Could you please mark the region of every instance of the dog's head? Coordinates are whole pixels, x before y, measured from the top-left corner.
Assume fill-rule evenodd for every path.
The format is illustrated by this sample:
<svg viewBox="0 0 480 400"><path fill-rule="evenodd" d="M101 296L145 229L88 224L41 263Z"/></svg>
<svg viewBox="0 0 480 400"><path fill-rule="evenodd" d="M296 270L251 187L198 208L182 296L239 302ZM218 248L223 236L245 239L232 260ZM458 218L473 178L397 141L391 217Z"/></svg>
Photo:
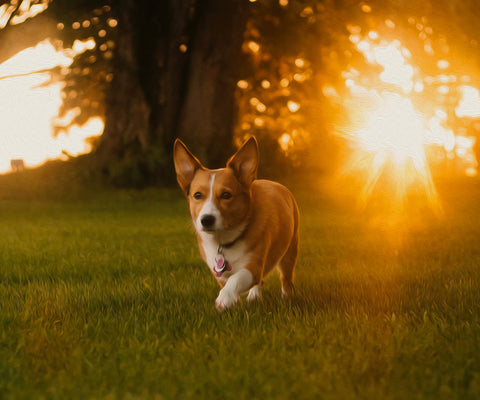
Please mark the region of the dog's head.
<svg viewBox="0 0 480 400"><path fill-rule="evenodd" d="M215 234L235 230L244 223L250 208L250 186L256 178L259 159L257 140L252 136L228 161L225 168L212 170L204 167L196 157L192 154L181 140L177 139L174 145L174 162L178 182L187 199L191 216L197 231Z"/></svg>

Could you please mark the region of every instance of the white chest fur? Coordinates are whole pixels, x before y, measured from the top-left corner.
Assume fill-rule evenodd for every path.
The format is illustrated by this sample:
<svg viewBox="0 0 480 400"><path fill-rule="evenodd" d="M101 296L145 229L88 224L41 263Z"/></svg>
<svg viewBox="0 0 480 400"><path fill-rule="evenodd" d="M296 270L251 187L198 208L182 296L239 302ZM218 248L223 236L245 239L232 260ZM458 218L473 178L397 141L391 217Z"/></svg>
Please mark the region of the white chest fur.
<svg viewBox="0 0 480 400"><path fill-rule="evenodd" d="M225 259L231 267L231 271L225 271L217 278L222 282L226 282L230 276L245 268L251 256L246 251L246 246L241 240L231 247L222 249L222 252ZM213 269L216 264L216 261L219 255L219 244L213 235L203 232L201 233L202 241L202 245L206 258L206 262L211 271L214 272Z"/></svg>

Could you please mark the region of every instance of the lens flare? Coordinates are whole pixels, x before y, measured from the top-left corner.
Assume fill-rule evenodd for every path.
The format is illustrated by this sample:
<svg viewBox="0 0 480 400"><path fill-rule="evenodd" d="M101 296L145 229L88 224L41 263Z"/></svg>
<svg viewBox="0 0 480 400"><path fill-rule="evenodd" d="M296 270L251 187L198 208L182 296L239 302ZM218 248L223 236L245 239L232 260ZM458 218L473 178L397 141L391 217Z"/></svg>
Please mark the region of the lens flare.
<svg viewBox="0 0 480 400"><path fill-rule="evenodd" d="M416 169L420 170L425 168L425 155L423 147L422 138L424 129L422 118L415 110L410 100L399 95L387 92L383 96L381 106L370 114L367 118L366 126L355 133L358 142L363 149L369 152L385 154L385 158L391 158L398 167L403 167L408 160L412 160Z"/></svg>
<svg viewBox="0 0 480 400"><path fill-rule="evenodd" d="M395 198L399 202L403 202L410 187L420 185L434 211L441 211L436 190L434 186L426 156L425 147L428 143L438 143L446 147L450 140L452 133L442 125L445 116L440 109L435 116L429 119L416 110L409 95L423 91L423 84L417 80L414 69L410 63L411 53L397 40L390 42L379 40L378 36L367 34L364 39L357 33L351 35L351 40L370 64L381 66L383 70L379 74L379 80L389 85L382 88L368 88L356 82L363 82L361 72L351 68L342 75L351 96L344 104L350 111L352 120L357 121L357 125L343 128L341 133L348 141L354 149L350 161L345 164L344 171L349 174L356 171L363 172L365 180L360 199L365 204L383 175L388 175L388 183L396 194Z"/></svg>
<svg viewBox="0 0 480 400"><path fill-rule="evenodd" d="M437 195L426 158L424 144L424 137L426 130L424 118L416 111L410 99L395 93L385 92L380 95L379 105L367 115L364 125L360 128L347 133L348 140L353 143L356 150L350 161L345 168L345 172L349 172L356 170L363 170L366 174L366 180L361 193L361 200L364 205L370 197L380 177L387 172L392 174L397 202L402 202L406 196L408 187L419 182L427 196L429 202L434 210L439 210L439 204Z"/></svg>

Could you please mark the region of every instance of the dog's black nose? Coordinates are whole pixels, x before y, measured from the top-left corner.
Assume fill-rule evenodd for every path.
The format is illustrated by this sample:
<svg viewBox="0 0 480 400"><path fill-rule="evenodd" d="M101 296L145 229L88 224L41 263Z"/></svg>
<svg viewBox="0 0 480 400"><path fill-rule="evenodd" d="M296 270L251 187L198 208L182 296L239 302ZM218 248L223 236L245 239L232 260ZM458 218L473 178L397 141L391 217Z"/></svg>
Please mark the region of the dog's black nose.
<svg viewBox="0 0 480 400"><path fill-rule="evenodd" d="M212 228L215 223L215 218L213 215L207 214L201 217L201 223L204 228Z"/></svg>

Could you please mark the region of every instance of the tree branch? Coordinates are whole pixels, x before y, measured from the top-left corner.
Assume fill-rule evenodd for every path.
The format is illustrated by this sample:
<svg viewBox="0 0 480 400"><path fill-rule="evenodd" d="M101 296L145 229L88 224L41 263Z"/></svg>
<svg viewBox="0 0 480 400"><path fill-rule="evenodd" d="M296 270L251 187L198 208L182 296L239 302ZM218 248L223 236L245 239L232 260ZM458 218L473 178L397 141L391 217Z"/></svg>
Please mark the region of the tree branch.
<svg viewBox="0 0 480 400"><path fill-rule="evenodd" d="M49 73L54 72L54 71L59 69L59 67L51 67L53 68L48 68L44 69L31 71L29 72L16 74L10 75L0 76L0 80L22 77L38 74L43 73Z"/></svg>
<svg viewBox="0 0 480 400"><path fill-rule="evenodd" d="M11 13L5 25L5 27L9 26L11 22L18 10L19 10L22 3L22 1L19 1L17 5L13 11Z"/></svg>
<svg viewBox="0 0 480 400"><path fill-rule="evenodd" d="M60 34L56 27L57 23L53 10L49 8L42 13L34 17L27 20L21 24L15 25L8 25L0 30L0 64L26 48L33 47L38 43L48 38L55 39L60 38Z"/></svg>

